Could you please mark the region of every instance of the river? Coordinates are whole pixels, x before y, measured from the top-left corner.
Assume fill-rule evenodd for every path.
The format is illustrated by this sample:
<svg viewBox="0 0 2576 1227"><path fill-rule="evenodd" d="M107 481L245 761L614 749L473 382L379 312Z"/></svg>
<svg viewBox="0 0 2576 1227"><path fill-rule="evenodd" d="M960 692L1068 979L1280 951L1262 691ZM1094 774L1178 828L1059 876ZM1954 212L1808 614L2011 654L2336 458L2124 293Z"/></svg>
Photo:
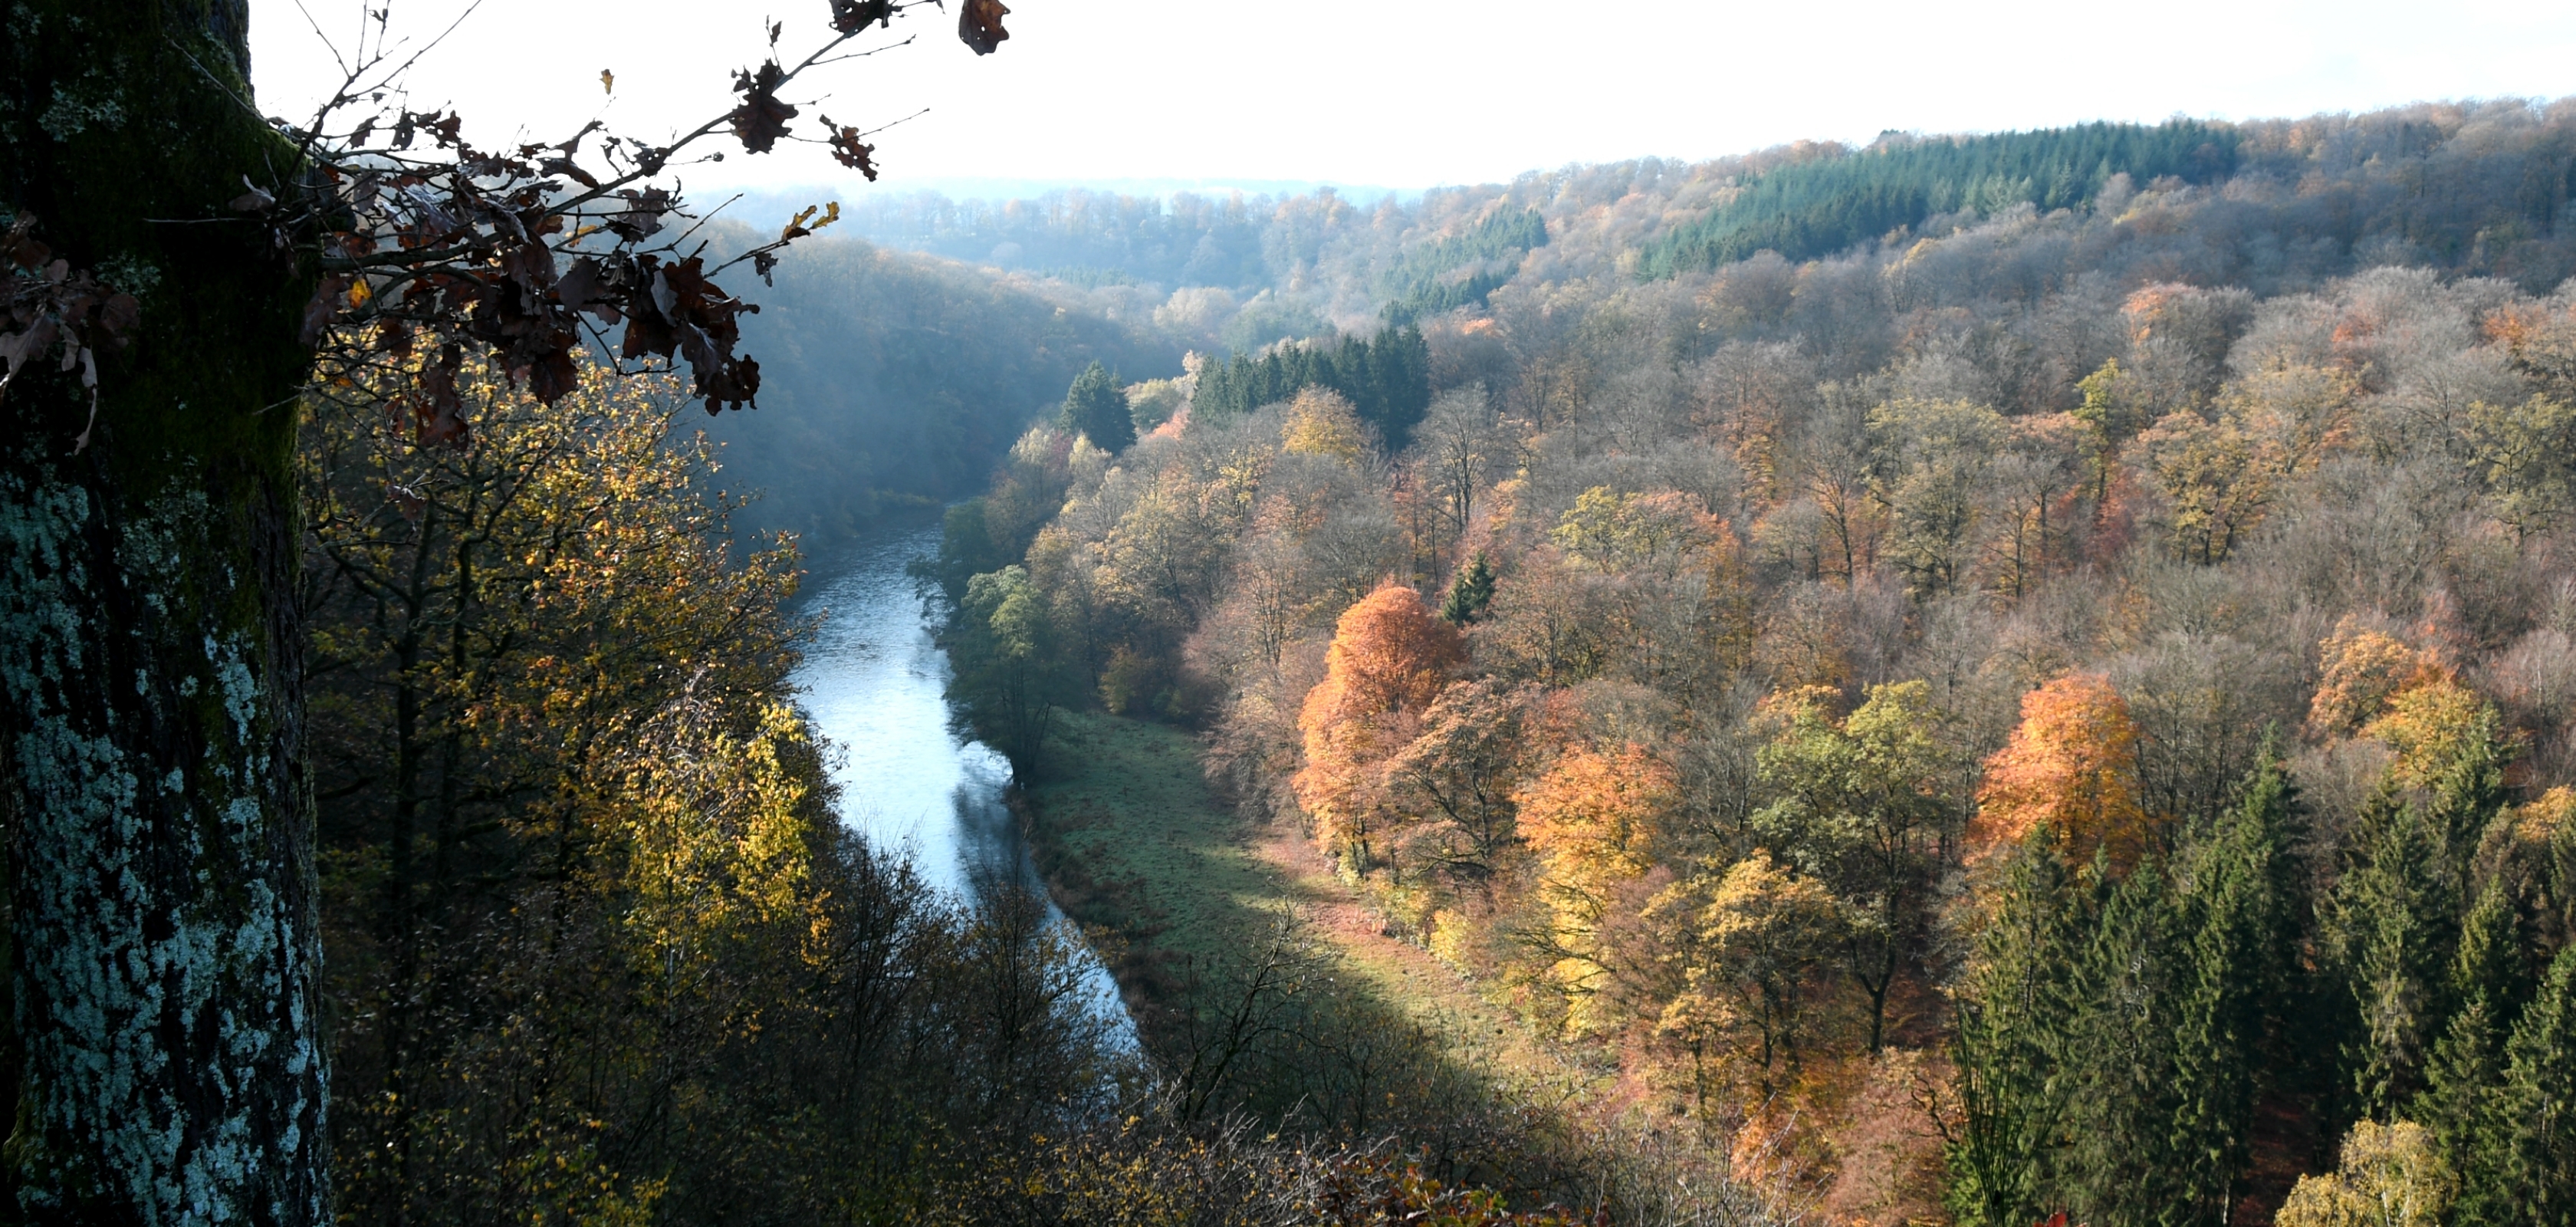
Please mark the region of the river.
<svg viewBox="0 0 2576 1227"><path fill-rule="evenodd" d="M836 559L832 573L808 578L811 607L824 619L794 678L816 727L838 752L833 775L841 791L841 818L880 848L905 851L928 883L964 901L992 882L1018 882L1045 893L1004 796L1012 774L1002 754L955 731L945 693L950 664L932 638L926 609L906 565L936 554L941 531L936 525L890 531ZM1082 954L1090 1008L1102 1014L1125 1047L1135 1047L1135 1029L1109 973L1086 945ZM1064 919L1050 900L1051 918Z"/></svg>

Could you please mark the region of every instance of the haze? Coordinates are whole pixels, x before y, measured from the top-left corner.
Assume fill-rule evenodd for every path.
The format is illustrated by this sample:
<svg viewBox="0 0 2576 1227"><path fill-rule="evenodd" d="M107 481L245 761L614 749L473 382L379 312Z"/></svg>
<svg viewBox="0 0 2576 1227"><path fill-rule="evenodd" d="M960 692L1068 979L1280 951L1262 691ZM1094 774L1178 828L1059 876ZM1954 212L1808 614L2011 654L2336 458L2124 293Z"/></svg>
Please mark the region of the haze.
<svg viewBox="0 0 2576 1227"><path fill-rule="evenodd" d="M869 127L930 109L881 139L887 188L960 180L1298 180L1411 188L1506 179L1527 169L1645 155L1703 158L1805 138L1866 140L1883 129L1990 132L2102 119L2241 118L2358 110L2433 98L2556 97L2576 89L2576 7L2538 2L2437 6L2391 0L2252 4L2186 0L2154 11L2022 1L1945 8L1877 1L1833 5L1545 4L1514 0L1473 6L1318 0L1287 21L1276 6L1172 0L1020 0L1001 53L978 61L949 35L953 17L928 8L895 26L918 45L832 70L817 110ZM620 131L645 136L692 124L724 108L730 70L757 61L770 15L788 22L784 46L809 46L822 26L823 0L744 6L635 1L608 11L561 4L486 3L412 75L415 99L461 106L471 134L492 142L516 125L553 140L601 109ZM330 55L294 0L252 0L259 102L271 114L302 115L337 82ZM847 179L815 146L699 170L701 183L776 187ZM398 0L393 34L424 43L466 10L465 0ZM337 0L303 2L344 51L354 43L360 8ZM616 72L615 97L602 97L600 69Z"/></svg>

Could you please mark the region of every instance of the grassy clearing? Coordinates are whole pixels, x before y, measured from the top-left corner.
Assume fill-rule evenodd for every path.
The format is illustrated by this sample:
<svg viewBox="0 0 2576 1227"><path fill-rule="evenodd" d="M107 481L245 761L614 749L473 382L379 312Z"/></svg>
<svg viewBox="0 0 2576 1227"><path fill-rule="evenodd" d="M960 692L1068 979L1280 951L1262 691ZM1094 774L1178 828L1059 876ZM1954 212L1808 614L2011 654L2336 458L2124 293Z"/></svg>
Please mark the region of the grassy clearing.
<svg viewBox="0 0 2576 1227"><path fill-rule="evenodd" d="M1182 1005L1193 965L1253 945L1282 910L1296 908L1342 957L1344 991L1369 995L1440 1038L1450 1056L1553 1102L1601 1088L1613 1071L1579 1067L1451 969L1417 946L1385 935L1381 922L1294 832L1260 829L1240 819L1205 783L1197 741L1184 730L1096 713L1066 715L1047 777L1028 789L1036 857L1067 912L1102 936L1105 951L1139 1017Z"/></svg>

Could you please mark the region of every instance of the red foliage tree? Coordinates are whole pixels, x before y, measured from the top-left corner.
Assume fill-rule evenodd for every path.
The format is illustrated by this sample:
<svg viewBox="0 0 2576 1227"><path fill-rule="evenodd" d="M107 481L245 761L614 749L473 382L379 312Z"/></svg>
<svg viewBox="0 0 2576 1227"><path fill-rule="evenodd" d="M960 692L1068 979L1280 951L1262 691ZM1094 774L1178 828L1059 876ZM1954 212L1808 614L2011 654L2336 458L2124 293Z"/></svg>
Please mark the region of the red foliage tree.
<svg viewBox="0 0 2576 1227"><path fill-rule="evenodd" d="M1383 765L1412 740L1422 718L1465 655L1458 630L1439 619L1411 588L1388 583L1344 612L1328 652L1326 678L1308 694L1297 723L1304 739L1307 763L1291 782L1298 800L1315 822L1318 842L1340 849L1363 871L1371 854L1369 840L1381 802Z"/></svg>

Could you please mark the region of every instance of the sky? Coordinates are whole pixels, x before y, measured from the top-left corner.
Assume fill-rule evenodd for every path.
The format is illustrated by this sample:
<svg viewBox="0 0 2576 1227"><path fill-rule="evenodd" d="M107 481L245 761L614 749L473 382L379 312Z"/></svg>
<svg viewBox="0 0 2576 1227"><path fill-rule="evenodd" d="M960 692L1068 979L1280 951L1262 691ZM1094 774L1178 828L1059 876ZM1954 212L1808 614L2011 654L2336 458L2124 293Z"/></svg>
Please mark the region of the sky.
<svg viewBox="0 0 2576 1227"><path fill-rule="evenodd" d="M2154 6L2023 0L1938 4L1874 0L1431 3L1427 0L1016 0L998 53L979 58L956 40L954 12L922 6L861 47L916 40L875 56L822 68L787 91L812 135L816 114L864 127L906 120L876 137L885 190L994 183L1327 183L1406 189L1507 180L1524 171L1648 155L1700 159L1812 138L1864 142L1887 128L1931 133L2011 130L2093 120L2242 119L2370 109L2430 99L2576 96L2576 3L2362 0L2166 0ZM729 109L731 72L763 57L769 20L784 24L779 47L801 53L829 35L827 1L483 0L406 78L415 109L452 104L466 115L466 136L496 147L520 135L557 141L596 115L620 133L661 140ZM338 84L334 55L354 52L364 9L343 0L251 0L255 87L264 110L299 119ZM815 145L689 169L691 188L860 185ZM366 0L389 10L391 42L418 49L456 22L470 0Z"/></svg>

